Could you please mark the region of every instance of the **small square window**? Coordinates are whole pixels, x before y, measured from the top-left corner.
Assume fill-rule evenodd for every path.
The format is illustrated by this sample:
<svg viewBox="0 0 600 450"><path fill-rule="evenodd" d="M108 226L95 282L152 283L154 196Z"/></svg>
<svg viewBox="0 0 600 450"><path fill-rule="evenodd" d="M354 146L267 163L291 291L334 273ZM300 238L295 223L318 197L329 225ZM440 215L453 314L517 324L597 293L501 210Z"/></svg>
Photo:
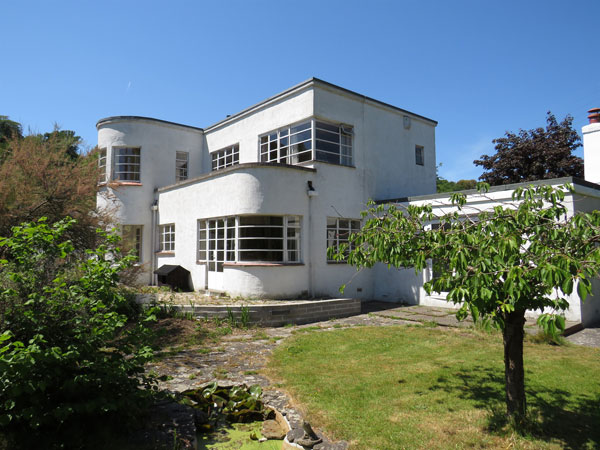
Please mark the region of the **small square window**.
<svg viewBox="0 0 600 450"><path fill-rule="evenodd" d="M417 165L419 165L423 166L424 164L424 147L420 146L416 145L418 146L415 146L415 160Z"/></svg>
<svg viewBox="0 0 600 450"><path fill-rule="evenodd" d="M169 224L167 225L161 225L159 228L160 245L159 250L161 252L175 252L175 224Z"/></svg>

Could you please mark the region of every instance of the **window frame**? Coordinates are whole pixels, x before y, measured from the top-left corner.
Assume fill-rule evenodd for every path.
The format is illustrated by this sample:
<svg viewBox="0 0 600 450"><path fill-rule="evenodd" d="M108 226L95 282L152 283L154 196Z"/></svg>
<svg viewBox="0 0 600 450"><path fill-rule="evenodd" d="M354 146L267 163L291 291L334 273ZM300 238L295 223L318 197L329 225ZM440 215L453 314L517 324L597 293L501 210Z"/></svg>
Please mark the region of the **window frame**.
<svg viewBox="0 0 600 450"><path fill-rule="evenodd" d="M258 136L258 158L261 163L275 163L296 165L308 162L324 162L349 167L353 167L354 126L348 124L332 122L314 117L310 117L262 134Z"/></svg>
<svg viewBox="0 0 600 450"><path fill-rule="evenodd" d="M239 143L234 144L213 152L211 152L211 171L215 171L219 170L235 165L239 164Z"/></svg>
<svg viewBox="0 0 600 450"><path fill-rule="evenodd" d="M105 183L107 178L107 159L108 153L106 147L99 149L98 158L98 171L99 169L98 178L98 183Z"/></svg>
<svg viewBox="0 0 600 450"><path fill-rule="evenodd" d="M181 151L176 151L175 160L175 178L176 182L186 181L188 179L189 171L189 152ZM180 155L185 155L185 159L181 158Z"/></svg>
<svg viewBox="0 0 600 450"><path fill-rule="evenodd" d="M123 146L119 146L117 147L112 147L113 157L113 180L119 182L124 182L141 183L141 147ZM131 158L135 161L123 162L119 162L119 157ZM126 154L121 156L120 151L132 150L134 154L130 155ZM137 168L137 170L118 170L122 167L131 168ZM122 174L133 174L123 177L121 177ZM134 160L137 156L137 162Z"/></svg>
<svg viewBox="0 0 600 450"><path fill-rule="evenodd" d="M415 145L415 161L416 165L422 166L426 165L424 160L425 156L424 151L424 146L419 145Z"/></svg>
<svg viewBox="0 0 600 450"><path fill-rule="evenodd" d="M121 227L121 231L122 247L123 253L127 253L132 250L134 250L134 255L137 257L136 262L139 263L142 261L143 251L143 225L138 225L122 224Z"/></svg>
<svg viewBox="0 0 600 450"><path fill-rule="evenodd" d="M175 253L175 238L176 240L175 231L175 223L170 223L168 224L163 224L159 225L159 253Z"/></svg>
<svg viewBox="0 0 600 450"><path fill-rule="evenodd" d="M214 272L222 272L224 264L229 263L250 264L301 264L301 215L243 215L214 218L198 219L197 224L197 263L203 263L208 265L208 270ZM264 258L246 257L257 253L272 254L280 253L282 258L276 259L268 256ZM253 224L248 222L266 220L271 223L273 218L281 219L281 225L269 223L261 224ZM269 243L269 245L252 247L253 242ZM282 233L276 233L280 228Z"/></svg>
<svg viewBox="0 0 600 450"><path fill-rule="evenodd" d="M353 245L349 240L349 238L352 233L360 231L361 225L361 219L335 217L326 217L326 249L333 247L337 252L341 244L349 244L346 253L346 257L342 261L331 259L327 254L327 263L345 263L349 252L353 249ZM341 221L347 221L348 225L344 227L339 226ZM332 229L330 222L335 221ZM342 236L348 234L344 237Z"/></svg>

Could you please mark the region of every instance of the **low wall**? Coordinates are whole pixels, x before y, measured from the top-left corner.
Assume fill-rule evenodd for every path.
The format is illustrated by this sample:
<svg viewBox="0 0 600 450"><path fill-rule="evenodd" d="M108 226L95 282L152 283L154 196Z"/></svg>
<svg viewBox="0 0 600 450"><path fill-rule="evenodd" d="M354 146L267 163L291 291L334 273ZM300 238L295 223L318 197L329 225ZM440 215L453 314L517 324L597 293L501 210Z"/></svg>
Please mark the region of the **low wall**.
<svg viewBox="0 0 600 450"><path fill-rule="evenodd" d="M303 324L361 314L361 299L343 298L342 299L312 300L289 302L283 301L275 303L241 305L243 304L229 305L192 305L174 304L168 306L174 308L184 313L190 313L197 317L228 319L231 313L237 321L241 321L243 315L248 314L248 325L281 326L288 324ZM152 294L138 297L138 301L143 304L152 303Z"/></svg>

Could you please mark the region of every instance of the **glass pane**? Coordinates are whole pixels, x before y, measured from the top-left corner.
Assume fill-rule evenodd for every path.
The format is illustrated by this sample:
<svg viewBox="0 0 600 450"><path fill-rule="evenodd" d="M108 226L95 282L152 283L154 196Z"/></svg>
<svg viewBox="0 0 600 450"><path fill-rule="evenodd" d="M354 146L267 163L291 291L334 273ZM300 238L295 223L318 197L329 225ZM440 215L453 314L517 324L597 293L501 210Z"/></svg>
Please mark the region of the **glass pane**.
<svg viewBox="0 0 600 450"><path fill-rule="evenodd" d="M324 141L318 140L316 140L315 145L317 150L320 150L332 153L340 154L340 148L339 144L332 143Z"/></svg>
<svg viewBox="0 0 600 450"><path fill-rule="evenodd" d="M306 130L310 128L311 127L311 123L309 120L308 122L302 123L293 127L290 128L290 132L291 134L296 133L300 131Z"/></svg>
<svg viewBox="0 0 600 450"><path fill-rule="evenodd" d="M334 132L339 132L339 126L335 125L328 124L323 122L317 121L316 123L316 127L319 128L323 128L321 129L328 130Z"/></svg>
<svg viewBox="0 0 600 450"><path fill-rule="evenodd" d="M290 136L290 143L293 143L292 144L308 140L312 139L311 138L311 130L309 130Z"/></svg>
<svg viewBox="0 0 600 450"><path fill-rule="evenodd" d="M327 162L335 164L339 164L340 158L338 155L330 153L321 152L317 150L316 153L316 160L321 161Z"/></svg>
<svg viewBox="0 0 600 450"><path fill-rule="evenodd" d="M321 139L337 143L341 140L339 134L337 134L325 131L320 130L316 130L316 137L317 139Z"/></svg>
<svg viewBox="0 0 600 450"><path fill-rule="evenodd" d="M240 226L247 225L283 225L283 217L277 216L240 216Z"/></svg>

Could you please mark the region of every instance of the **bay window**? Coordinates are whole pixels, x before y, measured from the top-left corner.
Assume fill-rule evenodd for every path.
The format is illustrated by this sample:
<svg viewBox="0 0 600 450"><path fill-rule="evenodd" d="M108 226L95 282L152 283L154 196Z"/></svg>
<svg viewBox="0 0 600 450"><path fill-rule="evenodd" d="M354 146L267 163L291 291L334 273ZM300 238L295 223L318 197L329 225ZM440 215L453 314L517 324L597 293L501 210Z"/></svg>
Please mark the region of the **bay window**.
<svg viewBox="0 0 600 450"><path fill-rule="evenodd" d="M197 260L208 264L209 271L222 271L224 263L229 262L284 263L291 263L300 262L300 216L256 216L252 215L200 220L198 222L198 241Z"/></svg>
<svg viewBox="0 0 600 450"><path fill-rule="evenodd" d="M310 119L301 123L276 130L259 137L260 155L260 161L289 164L296 164L313 160L348 166L352 165L352 150L353 130L352 126L341 124L333 124L314 119Z"/></svg>

